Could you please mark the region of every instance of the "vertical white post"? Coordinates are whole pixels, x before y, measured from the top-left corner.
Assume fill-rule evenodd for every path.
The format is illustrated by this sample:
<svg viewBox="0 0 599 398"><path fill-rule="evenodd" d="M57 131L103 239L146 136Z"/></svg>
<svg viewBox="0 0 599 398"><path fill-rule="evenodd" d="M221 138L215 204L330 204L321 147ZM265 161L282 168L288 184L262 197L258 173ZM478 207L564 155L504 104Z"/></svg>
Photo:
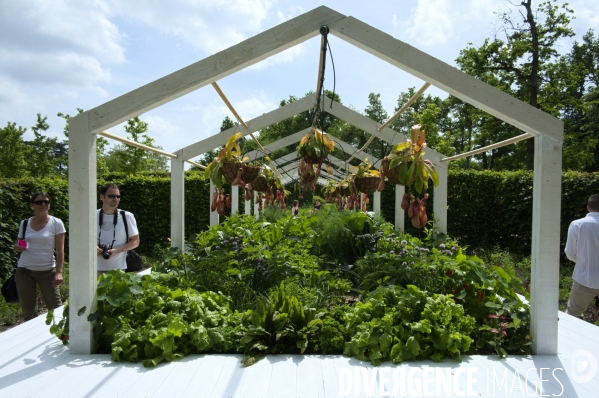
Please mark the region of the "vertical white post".
<svg viewBox="0 0 599 398"><path fill-rule="evenodd" d="M244 201L245 203L245 214L247 215L251 215L251 205L252 201L251 198L248 202L248 200Z"/></svg>
<svg viewBox="0 0 599 398"><path fill-rule="evenodd" d="M404 218L404 211L401 207L401 203L403 196L405 192L405 186L397 184L395 186L395 230L403 232L405 231Z"/></svg>
<svg viewBox="0 0 599 398"><path fill-rule="evenodd" d="M239 211L239 187L237 186L232 186L231 193L231 214L237 214Z"/></svg>
<svg viewBox="0 0 599 398"><path fill-rule="evenodd" d="M439 186L434 188L433 209L433 214L435 225L438 229L435 231L447 234L447 205L448 183L448 162L440 163L435 165L435 169L437 172L439 179Z"/></svg>
<svg viewBox="0 0 599 398"><path fill-rule="evenodd" d="M171 247L179 248L182 252L184 249L184 235L185 231L184 224L184 216L185 212L184 207L184 194L185 190L184 175L184 163L182 151L174 153L179 157L175 158L171 158Z"/></svg>
<svg viewBox="0 0 599 398"><path fill-rule="evenodd" d="M532 248L531 292L530 299L532 350L535 355L556 355L558 351L558 319L559 273L560 224L561 196L562 150L562 143L545 136L535 136L534 165L532 235Z"/></svg>
<svg viewBox="0 0 599 398"><path fill-rule="evenodd" d="M381 193L377 191L375 191L373 195L373 210L376 214L380 214L381 209L381 205L380 201L381 197Z"/></svg>
<svg viewBox="0 0 599 398"><path fill-rule="evenodd" d="M254 206L254 214L256 219L260 218L259 217L259 213L258 208L259 205L256 203L258 196L259 193L255 191L254 192L254 196L253 200Z"/></svg>
<svg viewBox="0 0 599 398"><path fill-rule="evenodd" d="M96 215L97 199L96 152L96 135L89 133L88 112L84 112L68 120L69 130L69 146L68 150L69 162L68 174L69 184L69 237L70 241L69 250L69 288L70 292L69 303L69 329L69 350L70 354L92 354L95 345L93 340L92 325L87 319L88 315L96 310L97 302L97 219ZM77 313L85 308L83 315Z"/></svg>
<svg viewBox="0 0 599 398"><path fill-rule="evenodd" d="M209 205L209 209L208 209L210 216L209 221L210 219L210 226L217 225L219 224L219 215L216 211L212 212L210 208L213 199L213 195L216 189L216 187L212 181L211 179L210 182L210 188Z"/></svg>

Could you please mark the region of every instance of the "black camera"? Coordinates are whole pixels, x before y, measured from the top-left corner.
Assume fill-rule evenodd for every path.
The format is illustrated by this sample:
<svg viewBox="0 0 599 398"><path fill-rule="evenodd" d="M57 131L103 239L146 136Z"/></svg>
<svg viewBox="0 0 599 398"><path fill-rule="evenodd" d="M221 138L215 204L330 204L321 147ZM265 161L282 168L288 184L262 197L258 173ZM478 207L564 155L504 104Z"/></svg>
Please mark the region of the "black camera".
<svg viewBox="0 0 599 398"><path fill-rule="evenodd" d="M106 260L108 260L110 258L111 254L112 253L108 251L112 248L107 245L103 243L99 243L98 246L102 251L102 257Z"/></svg>

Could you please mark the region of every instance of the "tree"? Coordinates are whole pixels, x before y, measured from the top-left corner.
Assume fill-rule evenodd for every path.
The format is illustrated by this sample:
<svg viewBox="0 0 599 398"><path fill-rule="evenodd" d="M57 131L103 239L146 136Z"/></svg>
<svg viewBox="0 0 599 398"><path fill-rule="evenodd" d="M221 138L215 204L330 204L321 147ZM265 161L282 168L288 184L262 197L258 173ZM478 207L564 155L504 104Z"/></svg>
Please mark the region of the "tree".
<svg viewBox="0 0 599 398"><path fill-rule="evenodd" d="M164 171L168 170L167 162L164 156L139 148L125 144L120 144L111 149L105 157L106 165L111 172L122 172L130 174L136 174L145 171ZM155 144L155 140L147 135L148 128L148 124L139 119L139 116L129 120L124 127L126 132L130 134L126 137L135 142L158 149L163 149Z"/></svg>
<svg viewBox="0 0 599 398"><path fill-rule="evenodd" d="M561 8L552 0L540 3L535 11L532 6L532 0L524 0L517 4L519 16L512 16L512 10L498 13L501 24L501 33L505 36L504 40L496 37L492 40L486 39L483 45L477 49L471 46L461 51L457 61L462 70L487 82L534 106L557 116L551 106L545 106L546 91L551 90L549 73L558 56L557 45L559 40L575 35L569 25L573 11L565 4ZM526 167L532 170L534 153L534 140L526 140L527 153L526 158Z"/></svg>
<svg viewBox="0 0 599 398"><path fill-rule="evenodd" d="M365 114L371 119L383 124L390 116L383 107L380 98L380 94L370 93L368 96L368 104L365 110ZM387 155L390 149L388 143L375 137L368 149L371 154L381 159Z"/></svg>
<svg viewBox="0 0 599 398"><path fill-rule="evenodd" d="M26 168L31 176L37 178L50 176L55 174L59 171L58 168L60 161L57 157L57 138L49 138L41 133L47 131L50 126L46 122L48 116L42 117L38 112L36 124L32 129L35 139L24 143L28 146L26 154Z"/></svg>
<svg viewBox="0 0 599 398"><path fill-rule="evenodd" d="M599 170L599 148L598 143L599 129L597 123L599 119L597 102L599 79L599 38L595 37L594 33L591 29L583 37L582 43L575 42L570 52L562 57L556 68L555 91L551 96L557 103L565 128L563 164L565 168L577 170L595 171Z"/></svg>
<svg viewBox="0 0 599 398"><path fill-rule="evenodd" d="M4 178L20 178L27 175L27 171L25 157L27 150L27 148L22 139L23 134L26 132L26 128L19 126L17 128L16 123L7 122L7 126L1 129L0 130L0 176Z"/></svg>

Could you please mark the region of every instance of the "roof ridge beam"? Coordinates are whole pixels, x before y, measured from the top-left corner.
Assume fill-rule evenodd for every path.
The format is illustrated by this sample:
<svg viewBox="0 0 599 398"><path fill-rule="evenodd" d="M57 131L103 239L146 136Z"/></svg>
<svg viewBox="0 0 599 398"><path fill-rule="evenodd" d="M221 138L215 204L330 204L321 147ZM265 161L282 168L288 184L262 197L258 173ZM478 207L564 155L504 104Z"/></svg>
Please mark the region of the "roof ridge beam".
<svg viewBox="0 0 599 398"><path fill-rule="evenodd" d="M546 136L563 143L563 122L556 118L524 102L457 69L355 18L350 16L327 26L332 34L341 39L397 67L498 118L528 133Z"/></svg>
<svg viewBox="0 0 599 398"><path fill-rule="evenodd" d="M240 126L235 126L206 138L182 149L184 159L191 159L225 144L228 137L239 131L245 136L300 113L313 107L316 100L315 94L313 94L287 104L270 112L257 117L247 122L248 130Z"/></svg>
<svg viewBox="0 0 599 398"><path fill-rule="evenodd" d="M333 101L333 107L326 107L324 110L332 115L357 127L365 131L390 144L395 145L408 139L404 134L387 127L379 131L378 129L381 125L381 123L375 121L337 102ZM427 147L425 158L429 159L434 163L436 163L446 156L429 147Z"/></svg>
<svg viewBox="0 0 599 398"><path fill-rule="evenodd" d="M89 129L90 133L106 130L133 117L144 113L227 76L314 37L320 34L319 30L322 25L329 25L347 17L323 5L311 11L307 12L245 40L229 48L120 96L89 111Z"/></svg>

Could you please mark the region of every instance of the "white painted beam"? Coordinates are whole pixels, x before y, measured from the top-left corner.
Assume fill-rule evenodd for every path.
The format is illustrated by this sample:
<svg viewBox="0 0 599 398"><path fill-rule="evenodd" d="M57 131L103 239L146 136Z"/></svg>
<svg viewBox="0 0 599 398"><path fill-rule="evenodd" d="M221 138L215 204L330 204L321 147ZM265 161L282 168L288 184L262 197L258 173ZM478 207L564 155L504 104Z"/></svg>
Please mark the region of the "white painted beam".
<svg viewBox="0 0 599 398"><path fill-rule="evenodd" d="M178 157L171 159L171 247L175 247L183 251L185 247L184 242L185 232L184 221L185 217L184 196L185 189L184 172L184 161L179 150L177 153Z"/></svg>
<svg viewBox="0 0 599 398"><path fill-rule="evenodd" d="M557 119L544 112L525 103L413 47L387 34L352 17L347 17L328 25L332 34L385 61L417 77L478 108L518 128L523 131L537 135L544 135L563 143L563 130L556 126Z"/></svg>
<svg viewBox="0 0 599 398"><path fill-rule="evenodd" d="M397 184L395 186L395 224L394 222L395 230L398 231L405 232L405 213L401 206L401 202L403 198L405 191L405 186Z"/></svg>
<svg viewBox="0 0 599 398"><path fill-rule="evenodd" d="M236 126L213 135L207 138L197 142L182 149L184 159L192 159L218 147L224 145L229 137L239 131L242 132L242 136L246 136L252 133L260 130L280 121L296 115L312 107L315 103L316 99L315 95L310 95L281 107L275 110L255 118L247 122L249 128L246 129L240 126Z"/></svg>
<svg viewBox="0 0 599 398"><path fill-rule="evenodd" d="M447 219L447 209L448 187L448 163L437 163L435 169L439 178L439 186L434 187L433 206L433 214L435 226L438 228L436 232L447 233L448 224Z"/></svg>
<svg viewBox="0 0 599 398"><path fill-rule="evenodd" d="M313 129L310 127L290 135L282 138L274 142L264 146L267 153L265 154L260 150L253 150L243 155L247 156L251 161L264 156L270 156L270 153L288 146L299 142L302 138Z"/></svg>
<svg viewBox="0 0 599 398"><path fill-rule="evenodd" d="M229 48L159 79L90 110L89 129L91 133L107 129L127 120L167 103L204 86L223 78L318 35L321 26L331 24L345 16L326 7L321 6L265 31Z"/></svg>
<svg viewBox="0 0 599 398"><path fill-rule="evenodd" d="M245 200L244 203L245 206L244 211L245 209L244 214L247 215L251 215L251 205L252 201L250 200Z"/></svg>
<svg viewBox="0 0 599 398"><path fill-rule="evenodd" d="M237 214L239 210L239 186L232 186L231 193L231 214Z"/></svg>
<svg viewBox="0 0 599 398"><path fill-rule="evenodd" d="M69 237L70 241L69 250L69 323L70 333L69 350L70 354L84 355L93 353L95 347L92 330L93 324L86 320L89 314L96 311L97 303L97 213L96 138L96 134L89 134L88 122L89 112L84 112L68 120L69 132L69 145L68 149L69 163L68 173L69 185ZM78 312L85 308L84 313L79 316Z"/></svg>
<svg viewBox="0 0 599 398"><path fill-rule="evenodd" d="M390 144L395 145L401 142L405 142L407 138L405 135L390 128L386 127L379 132L379 129L382 124L371 119L337 102L333 101L333 107L326 107L324 110L332 115L337 117L365 131ZM426 148L424 158L430 160L436 165L441 159L447 157L431 148ZM361 156L355 155L359 158Z"/></svg>
<svg viewBox="0 0 599 398"><path fill-rule="evenodd" d="M381 211L381 193L377 191L376 190L373 194L373 210L375 213L380 215Z"/></svg>
<svg viewBox="0 0 599 398"><path fill-rule="evenodd" d="M546 136L536 136L535 141L533 195L532 240L531 261L532 259L530 307L531 311L531 333L533 354L540 355L556 355L558 350L558 321L560 234L561 195L562 151L562 143Z"/></svg>

